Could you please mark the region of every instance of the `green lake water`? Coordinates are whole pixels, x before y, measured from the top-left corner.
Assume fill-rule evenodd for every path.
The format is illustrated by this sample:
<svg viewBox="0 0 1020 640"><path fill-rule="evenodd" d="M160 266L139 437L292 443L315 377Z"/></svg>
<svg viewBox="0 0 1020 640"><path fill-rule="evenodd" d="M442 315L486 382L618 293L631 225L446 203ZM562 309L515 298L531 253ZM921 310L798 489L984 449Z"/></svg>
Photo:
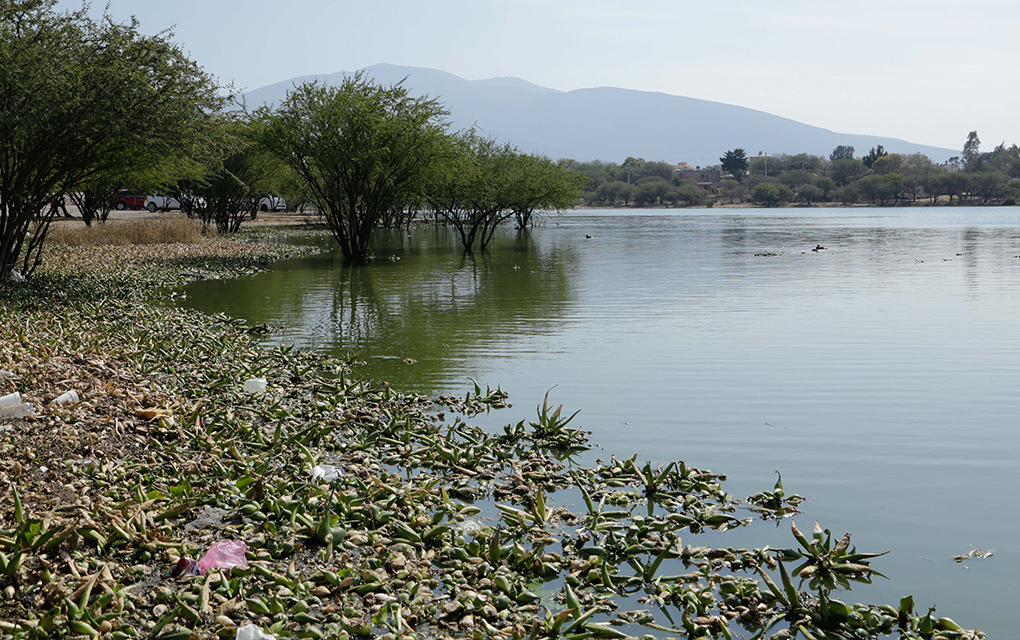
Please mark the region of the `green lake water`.
<svg viewBox="0 0 1020 640"><path fill-rule="evenodd" d="M270 272L235 280L195 282L180 305L284 327L269 340L360 357L360 374L389 381L400 390L464 394L473 382L509 391L512 407L475 420L491 427L533 418L545 392L567 411L581 410L574 423L592 431L597 455L685 462L729 475L726 490L740 497L771 488L780 469L786 489L809 498L796 520L803 530L818 520L838 537L849 530L861 551L891 551L873 565L890 578L850 594L847 600L891 604L912 593L921 612L932 604L967 627L978 627L994 638L1020 637L1020 614L1013 603L1020 549L1017 489L1020 485L1020 210L1013 208L582 211L554 217L527 233L503 229L489 252L465 257L449 230L426 228L377 236L373 263L346 267L337 253L281 262ZM788 520L778 526L764 522L724 534L725 546L792 546ZM977 549L994 550L994 557L957 564L951 557Z"/></svg>

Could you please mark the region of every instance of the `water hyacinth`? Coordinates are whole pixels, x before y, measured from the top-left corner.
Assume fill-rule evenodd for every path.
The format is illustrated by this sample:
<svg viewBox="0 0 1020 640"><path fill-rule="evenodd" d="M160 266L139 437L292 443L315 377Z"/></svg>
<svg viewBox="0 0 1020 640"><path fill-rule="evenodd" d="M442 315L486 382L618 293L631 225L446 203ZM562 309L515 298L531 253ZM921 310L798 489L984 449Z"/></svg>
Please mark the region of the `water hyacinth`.
<svg viewBox="0 0 1020 640"><path fill-rule="evenodd" d="M0 367L0 396L16 392L43 409L0 437L0 638L88 637L181 639L230 637L327 638L373 637L604 638L662 634L679 637L749 637L766 632L788 637L982 637L947 618L916 612L912 598L888 605L848 604L850 583L871 580L873 558L819 527L808 537L791 526L791 549L709 547L688 544L694 533L753 526L758 519L794 517L800 497L785 493L781 484L742 501L724 491L725 476L684 463L612 458L586 468L569 462L569 453L588 449L588 435L545 398L536 418L490 433L465 421L471 414L507 405L506 393L476 386L459 398L424 398L358 376L345 361L289 348L262 349L257 331L236 320L150 304L159 293L192 277L223 277L255 270L298 248L240 238L177 246L91 248L53 247L38 278L0 291ZM170 576L179 558L198 558L222 539L243 544L243 562ZM46 403L66 390L73 380L79 403ZM266 391L248 395L242 382L257 377L266 379Z"/></svg>

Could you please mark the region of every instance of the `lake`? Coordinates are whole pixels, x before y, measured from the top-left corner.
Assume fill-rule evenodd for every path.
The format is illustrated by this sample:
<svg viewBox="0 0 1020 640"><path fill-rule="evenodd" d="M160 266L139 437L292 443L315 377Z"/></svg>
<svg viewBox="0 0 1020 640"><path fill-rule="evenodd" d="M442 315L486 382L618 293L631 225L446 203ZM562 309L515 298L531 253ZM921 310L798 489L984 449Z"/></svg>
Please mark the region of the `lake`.
<svg viewBox="0 0 1020 640"><path fill-rule="evenodd" d="M817 520L837 537L850 530L859 551L890 551L872 565L890 578L848 595L850 602L894 603L913 593L919 613L936 603L940 614L999 638L1013 636L1020 623L1013 600L1020 549L1017 489L1020 482L1020 208L837 208L825 209L585 210L549 218L529 233L503 229L488 253L465 257L449 230L427 228L378 235L374 261L366 266L345 266L334 253L280 263L270 272L226 282L194 282L181 305L284 327L270 339L364 360L358 373L388 381L400 390L464 394L476 382L508 391L513 407L475 420L494 427L534 417L545 393L568 413L581 409L574 423L592 431L597 455L684 462L729 475L725 488L740 498L772 487L780 470L786 490L809 498L796 520L805 531ZM762 522L726 535L727 546L794 546L787 520L778 525ZM957 563L953 556L994 549L994 556Z"/></svg>

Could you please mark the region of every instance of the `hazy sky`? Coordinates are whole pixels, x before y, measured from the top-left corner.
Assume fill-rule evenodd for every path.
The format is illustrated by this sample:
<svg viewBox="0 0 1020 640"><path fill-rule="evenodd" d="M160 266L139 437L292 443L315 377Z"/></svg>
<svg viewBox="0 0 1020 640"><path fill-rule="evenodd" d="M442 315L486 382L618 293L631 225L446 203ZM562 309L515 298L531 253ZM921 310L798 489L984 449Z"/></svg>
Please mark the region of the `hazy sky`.
<svg viewBox="0 0 1020 640"><path fill-rule="evenodd" d="M985 151L1002 142L1020 144L1020 3L1016 0L729 0L725 2L674 0L429 0L108 0L111 15L120 21L135 15L147 34L173 27L176 41L198 62L222 81L247 91L297 76L353 70L378 63L435 68L469 79L512 76L558 90L606 86L662 92L750 107L839 132L888 136L960 150L970 130L977 130ZM81 1L59 0L60 8L78 8ZM92 12L101 14L104 3L96 0Z"/></svg>

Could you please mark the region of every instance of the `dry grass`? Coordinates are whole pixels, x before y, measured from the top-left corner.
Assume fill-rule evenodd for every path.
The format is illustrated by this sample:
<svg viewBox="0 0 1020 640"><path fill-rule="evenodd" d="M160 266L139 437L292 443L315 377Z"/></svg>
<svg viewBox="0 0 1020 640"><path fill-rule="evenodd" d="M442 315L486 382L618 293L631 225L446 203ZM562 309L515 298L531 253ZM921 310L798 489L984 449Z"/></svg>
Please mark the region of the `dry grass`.
<svg viewBox="0 0 1020 640"><path fill-rule="evenodd" d="M48 240L72 246L91 245L135 245L184 243L188 244L199 243L204 239L201 222L184 217L165 218L161 217L129 221L109 221L103 224L95 224L91 227L76 224L55 226L49 231Z"/></svg>

